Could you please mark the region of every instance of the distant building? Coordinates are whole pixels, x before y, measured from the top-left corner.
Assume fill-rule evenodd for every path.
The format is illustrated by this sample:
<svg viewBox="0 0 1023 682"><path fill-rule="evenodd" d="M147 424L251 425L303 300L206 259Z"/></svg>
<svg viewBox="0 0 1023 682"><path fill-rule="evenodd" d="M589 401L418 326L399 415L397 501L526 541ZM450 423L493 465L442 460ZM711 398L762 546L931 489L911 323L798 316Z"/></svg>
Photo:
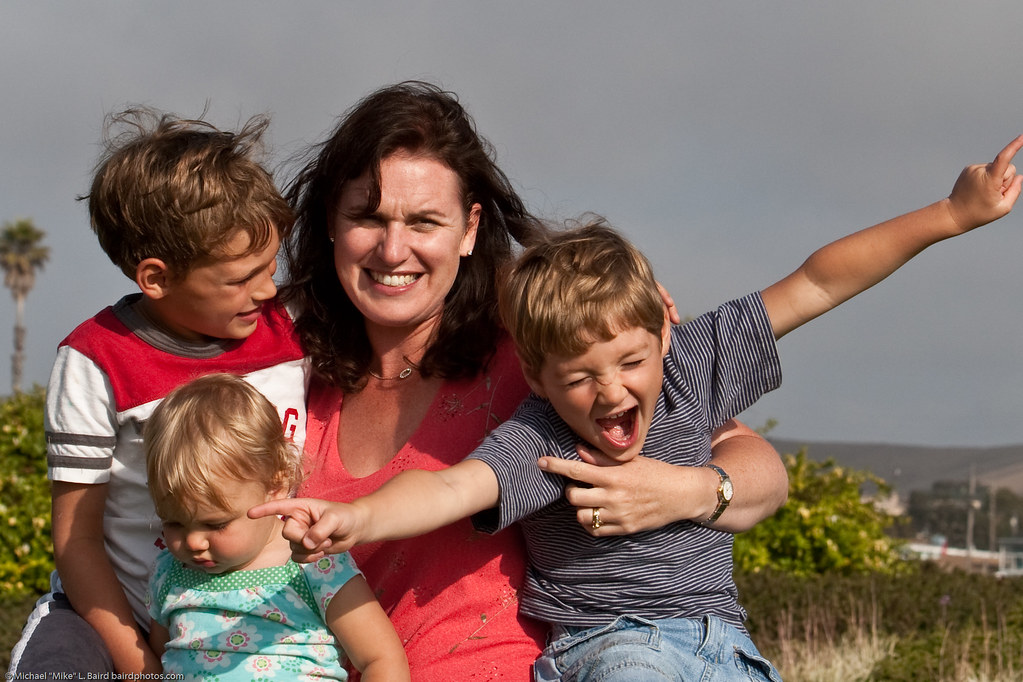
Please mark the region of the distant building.
<svg viewBox="0 0 1023 682"><path fill-rule="evenodd" d="M998 554L998 568L997 575L1002 576L1023 576L1023 537L1005 537L999 539L998 544L999 549Z"/></svg>
<svg viewBox="0 0 1023 682"><path fill-rule="evenodd" d="M909 542L904 547L906 558L927 561L932 561L942 568L950 570L957 569L973 573L1000 574L1001 558L1001 552L972 549L957 547L950 547L945 543ZM1020 538L1020 566L1018 575L1023 575L1023 538Z"/></svg>
<svg viewBox="0 0 1023 682"><path fill-rule="evenodd" d="M903 516L907 511L907 505L902 499L897 490L893 490L889 495L880 498L875 495L870 495L862 497L860 501L872 503L878 509L892 516Z"/></svg>

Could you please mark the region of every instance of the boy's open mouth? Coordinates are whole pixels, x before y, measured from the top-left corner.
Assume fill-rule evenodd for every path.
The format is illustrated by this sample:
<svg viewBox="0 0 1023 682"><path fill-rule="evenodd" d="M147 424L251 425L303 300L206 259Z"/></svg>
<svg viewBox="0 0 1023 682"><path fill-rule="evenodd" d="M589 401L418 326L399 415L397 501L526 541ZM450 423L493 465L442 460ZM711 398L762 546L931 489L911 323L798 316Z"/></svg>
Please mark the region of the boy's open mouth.
<svg viewBox="0 0 1023 682"><path fill-rule="evenodd" d="M602 436L614 449L626 449L634 443L637 434L636 423L638 412L638 407L634 407L627 410L596 420L601 429Z"/></svg>

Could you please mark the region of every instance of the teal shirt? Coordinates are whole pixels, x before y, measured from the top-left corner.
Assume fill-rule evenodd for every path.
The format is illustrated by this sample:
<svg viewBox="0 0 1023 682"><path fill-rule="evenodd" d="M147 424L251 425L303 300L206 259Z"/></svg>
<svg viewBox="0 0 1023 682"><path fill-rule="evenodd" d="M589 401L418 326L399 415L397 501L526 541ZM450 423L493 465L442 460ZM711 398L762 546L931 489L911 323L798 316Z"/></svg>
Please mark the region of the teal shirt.
<svg viewBox="0 0 1023 682"><path fill-rule="evenodd" d="M308 565L290 561L282 566L212 575L185 567L165 550L157 558L151 580L147 606L154 621L167 628L171 636L162 659L165 673L181 674L185 680L221 681L236 680L348 680L344 667L345 657L324 619L329 602L348 580L360 573L347 553L329 556Z"/></svg>

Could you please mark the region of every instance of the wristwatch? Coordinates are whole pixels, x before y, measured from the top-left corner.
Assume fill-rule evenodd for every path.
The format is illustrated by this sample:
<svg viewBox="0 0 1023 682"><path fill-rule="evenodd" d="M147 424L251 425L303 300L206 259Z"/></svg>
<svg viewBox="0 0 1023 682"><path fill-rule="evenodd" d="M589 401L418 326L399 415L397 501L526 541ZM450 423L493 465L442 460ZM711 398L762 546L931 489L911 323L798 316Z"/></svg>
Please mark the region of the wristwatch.
<svg viewBox="0 0 1023 682"><path fill-rule="evenodd" d="M702 522L703 525L707 525L716 521L723 513L727 508L733 497L734 492L731 480L727 473L720 467L713 464L703 465L712 469L718 474L720 479L717 491L718 504L716 508L709 518Z"/></svg>

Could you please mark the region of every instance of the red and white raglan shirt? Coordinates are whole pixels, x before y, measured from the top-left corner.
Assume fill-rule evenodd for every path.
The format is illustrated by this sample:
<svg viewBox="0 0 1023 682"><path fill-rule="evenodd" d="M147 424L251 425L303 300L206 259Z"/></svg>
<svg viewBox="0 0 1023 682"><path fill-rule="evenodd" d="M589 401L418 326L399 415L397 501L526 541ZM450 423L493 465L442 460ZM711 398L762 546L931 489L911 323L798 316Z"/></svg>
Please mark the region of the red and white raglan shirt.
<svg viewBox="0 0 1023 682"><path fill-rule="evenodd" d="M50 480L86 484L109 484L103 523L106 551L140 624L148 628L149 617L144 604L149 572L162 543L160 522L148 491L145 458L142 446L142 427L160 401L174 388L200 376L220 372L238 374L262 392L279 411L285 432L296 444L296 457L304 444L306 375L301 347L287 311L273 303L266 304L255 332L244 340L213 340L203 343L187 343L160 330L138 312L135 306L142 294L127 296L80 325L59 346L47 390L45 420ZM55 571L53 591L62 591Z"/></svg>

